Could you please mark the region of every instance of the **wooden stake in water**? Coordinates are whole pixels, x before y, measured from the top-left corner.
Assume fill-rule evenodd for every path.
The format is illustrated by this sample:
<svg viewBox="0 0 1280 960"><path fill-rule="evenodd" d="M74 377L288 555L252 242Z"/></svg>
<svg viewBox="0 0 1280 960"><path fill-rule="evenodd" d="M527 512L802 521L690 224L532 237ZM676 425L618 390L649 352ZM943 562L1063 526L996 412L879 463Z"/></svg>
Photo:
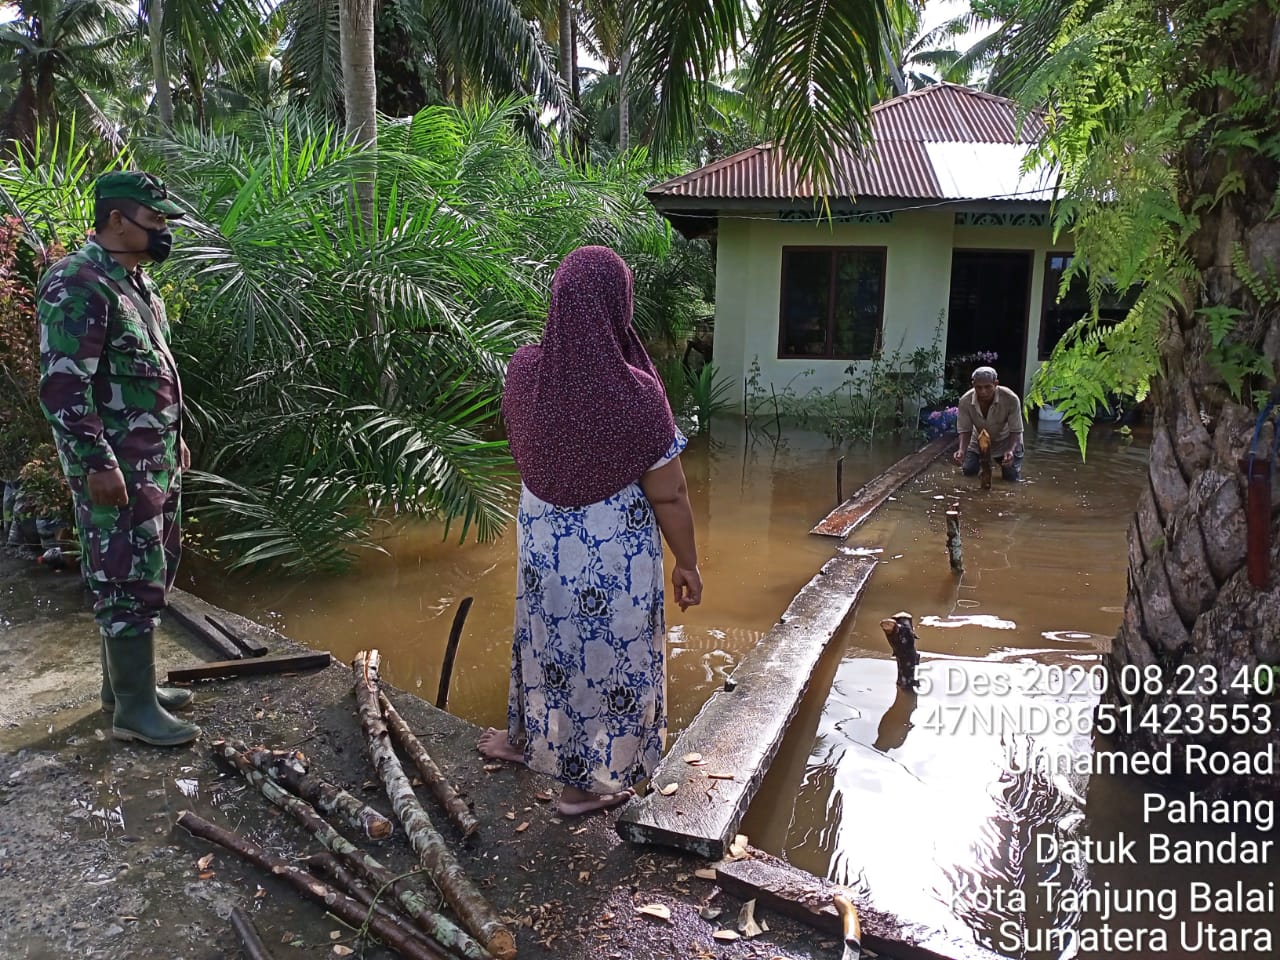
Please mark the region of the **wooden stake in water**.
<svg viewBox="0 0 1280 960"><path fill-rule="evenodd" d="M989 490L992 484L992 460L990 448L991 440L988 430L984 429L978 435L978 441L980 464L980 484L982 489Z"/></svg>
<svg viewBox="0 0 1280 960"><path fill-rule="evenodd" d="M836 466L836 500L837 504L842 504L844 500L842 489L843 464L846 457L842 456L837 459Z"/></svg>
<svg viewBox="0 0 1280 960"><path fill-rule="evenodd" d="M947 536L947 548L951 570L956 573L964 573L962 547L960 532L960 515L958 510L950 510L946 512Z"/></svg>

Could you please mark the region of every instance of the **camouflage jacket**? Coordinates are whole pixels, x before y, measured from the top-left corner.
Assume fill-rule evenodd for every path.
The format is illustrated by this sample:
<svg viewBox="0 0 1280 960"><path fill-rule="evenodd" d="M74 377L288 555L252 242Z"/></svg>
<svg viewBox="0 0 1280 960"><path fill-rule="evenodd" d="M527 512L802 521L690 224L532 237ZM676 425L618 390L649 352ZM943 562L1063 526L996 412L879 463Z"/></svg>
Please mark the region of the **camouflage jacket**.
<svg viewBox="0 0 1280 960"><path fill-rule="evenodd" d="M164 304L153 282L140 269L132 276L93 240L52 266L42 279L37 293L41 346L40 403L52 426L59 454L69 477L118 467L127 470L176 470L183 401L177 369L167 345L169 330ZM137 306L137 302L149 304L151 317Z"/></svg>

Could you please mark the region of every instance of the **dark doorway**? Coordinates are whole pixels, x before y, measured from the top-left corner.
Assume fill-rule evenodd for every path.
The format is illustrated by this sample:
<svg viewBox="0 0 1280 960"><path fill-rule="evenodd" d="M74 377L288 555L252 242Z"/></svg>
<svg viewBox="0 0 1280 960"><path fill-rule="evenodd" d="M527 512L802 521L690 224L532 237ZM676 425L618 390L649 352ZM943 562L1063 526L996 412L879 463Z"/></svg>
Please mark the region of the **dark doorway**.
<svg viewBox="0 0 1280 960"><path fill-rule="evenodd" d="M997 359L989 364L997 369L1000 383L1021 395L1023 390L1032 257L1031 251L981 251L955 250L953 254L948 313L948 328L946 349L948 388L962 392L969 388L969 376L974 366L982 364L974 355L981 353L996 353Z"/></svg>

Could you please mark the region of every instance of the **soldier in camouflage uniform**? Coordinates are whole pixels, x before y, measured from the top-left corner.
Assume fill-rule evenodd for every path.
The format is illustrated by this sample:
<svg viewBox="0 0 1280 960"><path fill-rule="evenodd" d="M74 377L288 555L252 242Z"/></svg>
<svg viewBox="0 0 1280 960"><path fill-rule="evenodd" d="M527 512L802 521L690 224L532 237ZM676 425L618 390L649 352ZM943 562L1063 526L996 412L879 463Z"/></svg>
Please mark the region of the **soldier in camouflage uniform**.
<svg viewBox="0 0 1280 960"><path fill-rule="evenodd" d="M113 736L160 745L179 745L197 738L201 729L168 713L192 700L190 691L155 687L154 629L174 581L179 560L181 471L189 467L189 454L181 437L182 393L177 368L167 344L169 332L164 303L140 264L165 260L173 240L165 219L183 215L159 180L147 174L127 171L105 174L95 182L95 232L82 248L49 268L37 291L41 347L40 401L52 428L62 464L72 491L86 580L95 598L94 611L101 636L104 708L113 711Z"/></svg>

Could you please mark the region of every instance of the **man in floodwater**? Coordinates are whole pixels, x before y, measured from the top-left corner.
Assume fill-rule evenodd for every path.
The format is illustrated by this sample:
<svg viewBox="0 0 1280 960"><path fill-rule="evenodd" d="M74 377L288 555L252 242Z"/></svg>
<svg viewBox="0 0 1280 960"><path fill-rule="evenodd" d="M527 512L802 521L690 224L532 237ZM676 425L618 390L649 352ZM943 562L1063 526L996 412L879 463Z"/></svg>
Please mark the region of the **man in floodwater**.
<svg viewBox="0 0 1280 960"><path fill-rule="evenodd" d="M49 420L72 495L82 550L82 568L95 603L102 659L102 708L113 713L112 734L117 738L165 746L185 744L199 736L200 728L168 713L191 703L191 691L155 687L154 629L174 581L180 552L180 475L189 465L189 452L181 437L182 393L177 368L168 346L169 323L157 286L140 267L166 260L173 240L167 221L184 215L158 178L134 170L103 174L95 183L94 234L81 248L52 266L41 281L38 297L41 350L40 402Z"/></svg>
<svg viewBox="0 0 1280 960"><path fill-rule="evenodd" d="M978 436L984 428L991 439L990 453L993 461L1000 464L1002 479L1016 483L1020 480L1024 449L1020 397L1010 389L999 385L997 371L988 365L974 369L971 378L972 388L961 397L958 403L957 426L959 441L953 460L961 464L964 475L973 476L979 474L980 466Z"/></svg>

